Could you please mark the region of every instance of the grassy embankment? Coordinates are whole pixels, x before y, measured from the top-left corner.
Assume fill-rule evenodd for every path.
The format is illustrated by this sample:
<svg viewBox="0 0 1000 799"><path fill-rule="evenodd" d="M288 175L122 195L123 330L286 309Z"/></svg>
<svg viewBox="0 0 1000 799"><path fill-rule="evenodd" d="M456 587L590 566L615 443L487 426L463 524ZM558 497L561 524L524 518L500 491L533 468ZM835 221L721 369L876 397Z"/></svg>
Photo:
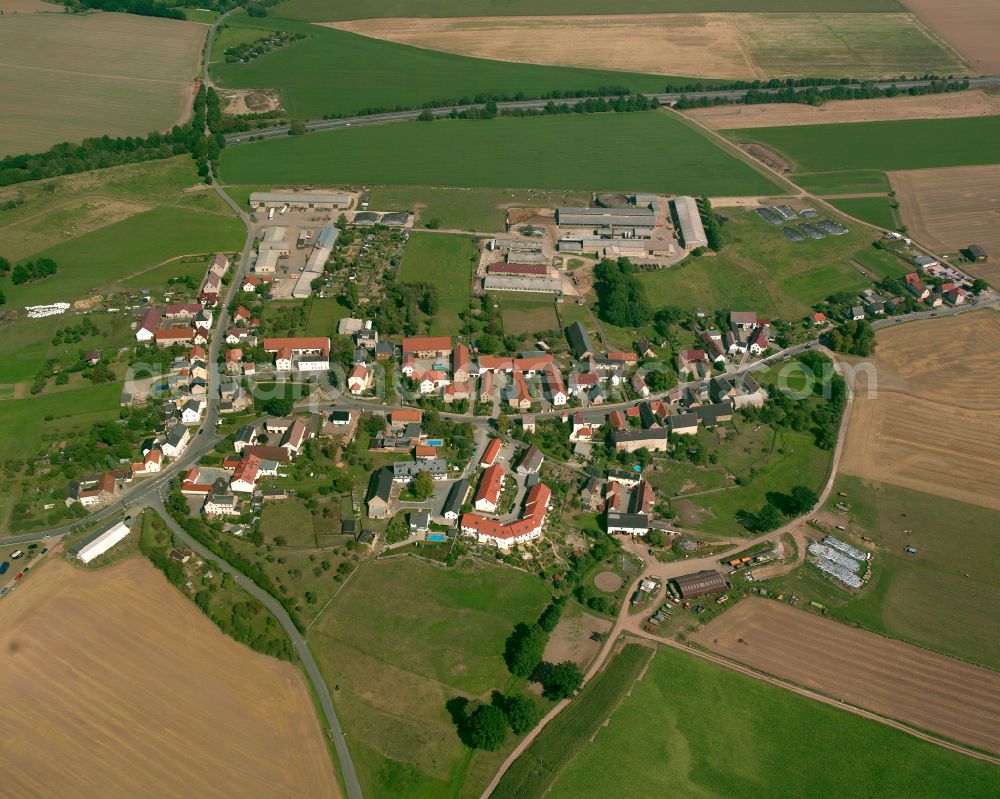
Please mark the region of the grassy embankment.
<svg viewBox="0 0 1000 799"><path fill-rule="evenodd" d="M966 799L995 794L1000 788L1000 774L994 766L949 751L886 726L810 700L665 647L657 652L647 673L595 737L559 775L549 795L555 799L586 799L616 795L662 794L690 797L740 796L749 799L835 798L861 795L875 799L933 799L946 795Z"/></svg>

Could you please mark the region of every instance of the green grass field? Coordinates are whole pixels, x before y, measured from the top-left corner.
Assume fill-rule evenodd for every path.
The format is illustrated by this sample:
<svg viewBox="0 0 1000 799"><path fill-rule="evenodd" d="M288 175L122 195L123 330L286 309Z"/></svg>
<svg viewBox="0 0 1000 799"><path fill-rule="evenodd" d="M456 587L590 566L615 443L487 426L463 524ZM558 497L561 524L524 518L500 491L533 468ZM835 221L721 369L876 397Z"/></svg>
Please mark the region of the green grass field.
<svg viewBox="0 0 1000 799"><path fill-rule="evenodd" d="M781 190L767 177L731 155L670 112L627 113L525 118L503 118L490 121L447 121L399 123L277 139L227 148L222 155L222 177L231 184L393 184L554 189L653 191L716 195L778 194ZM608 142L628 143L628 159L608 158Z"/></svg>
<svg viewBox="0 0 1000 799"><path fill-rule="evenodd" d="M1000 116L950 119L919 120L779 127L728 131L723 133L744 142L755 142L775 150L788 157L801 172L824 172L850 170L900 170L1000 163Z"/></svg>
<svg viewBox="0 0 1000 799"><path fill-rule="evenodd" d="M398 275L398 281L409 283L428 283L436 287L440 306L438 311L430 320L430 332L435 335L452 335L463 325L458 314L469 309L471 293L471 276L478 259L478 249L469 237L456 235L424 233L414 233L406 247Z"/></svg>
<svg viewBox="0 0 1000 799"><path fill-rule="evenodd" d="M595 799L612 796L740 797L744 799L837 799L863 796L867 799L938 799L943 796L965 799L994 795L1000 790L1000 772L992 765L959 755L891 728L815 702L683 653L663 647L655 656L648 671L604 727L558 777L550 795L554 799Z"/></svg>
<svg viewBox="0 0 1000 799"><path fill-rule="evenodd" d="M752 212L735 209L719 209L728 220L722 227L726 243L721 253L715 257L689 258L683 265L639 274L639 279L648 289L647 297L653 306L670 305L692 308L719 309L751 308L766 316L791 320L804 316L812 304L837 291L862 289L869 283L862 274L844 262L854 253L870 244L872 235L854 226L848 235L800 242L791 242L783 236L778 228L767 224Z"/></svg>
<svg viewBox="0 0 1000 799"><path fill-rule="evenodd" d="M501 206L506 204L530 206L551 207L586 204L589 200L589 194L577 192L556 192L536 190L520 190L485 188L445 188L433 186L375 186L369 191L371 207L383 210L419 210L419 225L437 219L442 228L485 232L502 231L506 213Z"/></svg>
<svg viewBox="0 0 1000 799"><path fill-rule="evenodd" d="M333 21L355 19L401 17L446 17L611 14L717 12L896 12L904 10L897 0L543 0L464 0L309 0L289 0L274 10L277 15L311 21Z"/></svg>
<svg viewBox="0 0 1000 799"><path fill-rule="evenodd" d="M853 254L852 258L881 278L890 278L899 279L912 271L912 265L891 252L870 247Z"/></svg>
<svg viewBox="0 0 1000 799"><path fill-rule="evenodd" d="M805 600L815 600L827 605L835 618L995 669L1000 668L1000 622L996 610L1000 605L1000 580L994 567L1000 554L1000 546L994 533L1000 526L1000 512L884 484L866 482L840 475L835 489L845 492L852 509L850 524L880 545L873 563L873 578L862 594L850 595L835 586L807 565L776 582ZM918 548L915 556L902 551L907 544Z"/></svg>
<svg viewBox="0 0 1000 799"><path fill-rule="evenodd" d="M31 380L47 359L53 358L74 360L78 351L93 348L112 350L135 342L133 332L130 328L131 318L126 314L105 315L97 314L92 317L99 331L98 335L88 336L73 344L52 345L52 340L57 331L78 324L80 319L65 315L33 319L25 317L0 325L0 385L16 383Z"/></svg>
<svg viewBox="0 0 1000 799"><path fill-rule="evenodd" d="M895 230L900 224L896 211L890 204L890 197L872 197L868 198L834 199L829 200L830 204L844 213L887 230Z"/></svg>
<svg viewBox="0 0 1000 799"><path fill-rule="evenodd" d="M500 306L505 335L519 335L552 331L560 331L561 327L556 313L554 300L549 296L538 294L528 294L517 292L503 292L491 291L490 296L493 301ZM562 344L561 336L558 342L548 342L552 345Z"/></svg>
<svg viewBox="0 0 1000 799"><path fill-rule="evenodd" d="M809 191L820 196L843 194L874 193L888 193L892 189L886 173L875 170L846 170L842 171L811 173L799 172L789 176L796 184Z"/></svg>
<svg viewBox="0 0 1000 799"><path fill-rule="evenodd" d="M619 71L531 65L475 58L382 41L349 32L280 19L255 20L241 14L227 20L228 29L223 31L219 56L223 48L240 40L238 27L253 28L252 40L268 30L293 30L307 33L309 38L287 45L244 64L215 62L212 68L213 79L223 88L279 88L285 108L293 118L313 119L335 114L352 115L367 109L417 108L426 103L445 105L482 94L536 97L555 91L595 90L601 87L623 86L640 93L664 92L669 84L680 87L691 84L692 78L672 78Z"/></svg>
<svg viewBox="0 0 1000 799"><path fill-rule="evenodd" d="M560 771L583 749L588 748L590 741L605 720L610 717L634 685L635 681L650 662L655 650L639 644L627 644L585 688L576 699L549 724L527 750L512 764L491 795L491 799L531 799L544 796Z"/></svg>
<svg viewBox="0 0 1000 799"><path fill-rule="evenodd" d="M10 201L21 202L16 208L0 211L0 252L13 262L99 228L161 205L190 209L205 213L230 213L215 192L198 179L191 156L184 155L163 160L131 164L24 183L0 188L0 204Z"/></svg>
<svg viewBox="0 0 1000 799"><path fill-rule="evenodd" d="M42 435L72 435L74 430L85 431L95 422L118 418L118 404L121 388L117 383L59 391L23 399L11 399L0 401L0 459L28 457L35 453Z"/></svg>
<svg viewBox="0 0 1000 799"><path fill-rule="evenodd" d="M37 282L6 288L8 303L16 306L78 299L93 291L111 287L176 256L240 250L245 234L243 226L235 217L204 213L183 208L159 207L106 226L56 245L37 254L54 259L58 265L58 274Z"/></svg>
<svg viewBox="0 0 1000 799"><path fill-rule="evenodd" d="M550 595L541 581L521 572L493 567L445 569L410 559L364 563L309 633L309 643L329 684L341 687L334 694L338 712L351 737L351 752L366 795L395 797L478 796L513 743L496 753L472 753L460 743L445 704L456 696L487 698L493 689L504 689L512 680L502 659L504 643L515 623L535 619Z"/></svg>
<svg viewBox="0 0 1000 799"><path fill-rule="evenodd" d="M336 336L339 321L351 315L351 311L343 305L335 297L311 298L304 336Z"/></svg>

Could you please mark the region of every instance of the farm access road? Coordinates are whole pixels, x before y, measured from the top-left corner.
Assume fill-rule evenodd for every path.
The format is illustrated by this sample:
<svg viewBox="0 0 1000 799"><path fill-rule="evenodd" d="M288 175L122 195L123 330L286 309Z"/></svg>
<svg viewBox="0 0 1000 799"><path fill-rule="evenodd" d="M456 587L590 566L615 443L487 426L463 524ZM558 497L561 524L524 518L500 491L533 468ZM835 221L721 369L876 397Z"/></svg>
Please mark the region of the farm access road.
<svg viewBox="0 0 1000 799"><path fill-rule="evenodd" d="M379 113L332 119L309 121L305 123L306 131L313 132L395 122L416 120L424 110L429 110L437 118L446 117L454 111L480 110L486 108L484 103L462 105L440 106L435 108ZM671 105L682 99L720 98L739 101L751 91L758 91L771 94L777 93L779 89L760 88L752 90L746 89L691 92L670 92L643 95L651 99L655 98L663 105ZM598 99L617 99L611 96L599 96L497 102L497 110L543 110L549 103L573 105L577 102ZM290 126L285 125L253 131L248 131L227 135L225 139L226 146L285 136L289 133ZM902 90L927 86L934 82L930 80L911 80L907 81L882 81L873 83L877 87L885 90L894 86ZM969 79L970 87L987 87L1000 85L1000 76L985 76ZM821 90L843 86L840 84L830 84L813 87L796 87L795 91L800 92L810 88ZM847 84L845 88L861 88L861 84Z"/></svg>

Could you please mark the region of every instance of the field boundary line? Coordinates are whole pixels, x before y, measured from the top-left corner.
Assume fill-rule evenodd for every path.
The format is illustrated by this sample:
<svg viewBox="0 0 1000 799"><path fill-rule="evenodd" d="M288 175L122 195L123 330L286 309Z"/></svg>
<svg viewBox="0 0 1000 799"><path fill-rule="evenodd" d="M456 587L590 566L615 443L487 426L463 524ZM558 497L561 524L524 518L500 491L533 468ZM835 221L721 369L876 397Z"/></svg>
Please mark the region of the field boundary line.
<svg viewBox="0 0 1000 799"><path fill-rule="evenodd" d="M310 628L316 622L322 614L336 598L344 587L349 583L358 570L356 567L337 589L337 590L317 613L315 617L306 625L306 633Z"/></svg>
<svg viewBox="0 0 1000 799"><path fill-rule="evenodd" d="M682 643L672 639L659 638L647 633L640 633L663 644L756 679L779 687L804 697L892 727L920 739L967 756L1000 766L1000 757L987 752L954 741L946 737L942 737L875 712L778 677L743 663L701 648L689 643Z"/></svg>

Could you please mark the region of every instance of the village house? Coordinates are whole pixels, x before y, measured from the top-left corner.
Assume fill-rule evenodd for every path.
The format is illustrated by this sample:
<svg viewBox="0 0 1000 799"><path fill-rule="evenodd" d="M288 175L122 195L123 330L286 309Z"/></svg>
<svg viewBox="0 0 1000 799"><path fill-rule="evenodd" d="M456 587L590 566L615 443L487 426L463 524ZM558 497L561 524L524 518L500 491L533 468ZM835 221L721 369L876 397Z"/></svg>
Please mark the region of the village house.
<svg viewBox="0 0 1000 799"><path fill-rule="evenodd" d="M451 338L446 336L436 337L410 337L404 338L402 347L404 355L411 355L417 358L442 358L447 357L451 354L452 346Z"/></svg>
<svg viewBox="0 0 1000 799"><path fill-rule="evenodd" d="M263 348L266 352L275 354L275 367L277 371L325 371L329 369L330 341L328 337L293 337L289 338L264 338Z"/></svg>
<svg viewBox="0 0 1000 799"><path fill-rule="evenodd" d="M367 368L364 364L356 364L352 369L347 378L347 386L350 393L356 395L361 395L370 388L370 382L371 376Z"/></svg>
<svg viewBox="0 0 1000 799"><path fill-rule="evenodd" d="M170 458L175 459L180 456L187 447L190 441L191 436L191 432L189 428L182 425L176 425L170 432L161 446L161 450L164 456Z"/></svg>
<svg viewBox="0 0 1000 799"><path fill-rule="evenodd" d="M504 473L502 467L498 464L493 464L484 470L477 493L474 500L474 507L479 511L491 513L496 511L501 494L504 481Z"/></svg>
<svg viewBox="0 0 1000 799"><path fill-rule="evenodd" d="M135 335L136 340L143 343L148 342L154 339L162 318L160 312L155 308L149 308L145 313L139 323L136 330Z"/></svg>

